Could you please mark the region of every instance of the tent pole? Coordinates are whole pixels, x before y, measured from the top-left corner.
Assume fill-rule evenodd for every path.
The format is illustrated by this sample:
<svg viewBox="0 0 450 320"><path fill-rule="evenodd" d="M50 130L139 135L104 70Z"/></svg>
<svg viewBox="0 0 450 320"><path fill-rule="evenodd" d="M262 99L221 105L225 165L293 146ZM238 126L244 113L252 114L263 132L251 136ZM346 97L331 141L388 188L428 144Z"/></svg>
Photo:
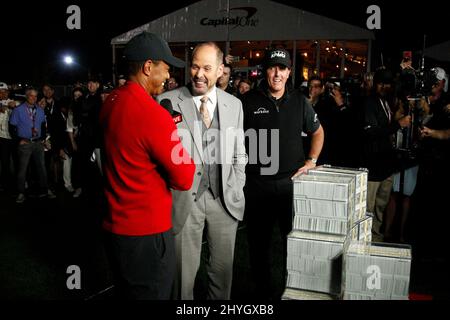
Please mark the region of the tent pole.
<svg viewBox="0 0 450 320"><path fill-rule="evenodd" d="M225 52L225 57L230 54L230 28L229 24L228 22L227 24L227 36ZM230 19L230 0L228 0L227 3L227 23Z"/></svg>
<svg viewBox="0 0 450 320"><path fill-rule="evenodd" d="M316 52L316 75L319 76L320 76L320 56L321 52L320 45L320 40L317 41Z"/></svg>
<svg viewBox="0 0 450 320"><path fill-rule="evenodd" d="M293 40L293 54L292 69L291 73L292 77L292 84L295 88L296 65L296 54L297 50L296 45L296 40Z"/></svg>
<svg viewBox="0 0 450 320"><path fill-rule="evenodd" d="M368 47L367 64L367 72L371 72L371 68L372 52L372 39L369 39L368 42Z"/></svg>
<svg viewBox="0 0 450 320"><path fill-rule="evenodd" d="M116 45L114 44L112 44L112 82L115 87L116 84Z"/></svg>
<svg viewBox="0 0 450 320"><path fill-rule="evenodd" d="M341 67L340 74L340 78L343 79L345 78L345 59L346 47L346 43L347 42L343 41L343 49L341 59L341 64L340 69Z"/></svg>
<svg viewBox="0 0 450 320"><path fill-rule="evenodd" d="M185 65L186 63L185 70L185 78L184 80L185 86L188 82L189 77L190 79L189 73L190 75L189 58L189 43L187 42L185 42Z"/></svg>

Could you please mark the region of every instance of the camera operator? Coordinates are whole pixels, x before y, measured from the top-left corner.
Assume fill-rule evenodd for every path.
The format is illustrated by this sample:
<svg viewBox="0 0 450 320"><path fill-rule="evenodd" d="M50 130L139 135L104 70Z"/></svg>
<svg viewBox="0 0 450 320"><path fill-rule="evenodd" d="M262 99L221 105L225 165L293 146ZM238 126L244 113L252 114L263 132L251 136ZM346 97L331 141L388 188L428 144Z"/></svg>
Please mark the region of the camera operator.
<svg viewBox="0 0 450 320"><path fill-rule="evenodd" d="M419 161L420 167L418 176L417 191L417 206L419 214L426 212L428 213L426 219L421 216L415 225L416 225L415 235L420 253L420 256L433 258L437 257L448 258L445 252L446 235L448 226L450 220L446 211L444 208L448 208L448 182L450 178L450 171L449 167L450 159L450 100L447 93L444 90L446 80L445 71L441 68L435 68L430 70L434 76L434 83L431 88L432 95L428 97L430 112L430 120L423 123L423 127L420 128L420 146Z"/></svg>
<svg viewBox="0 0 450 320"><path fill-rule="evenodd" d="M345 102L339 86L337 84L328 82L325 85L322 79L318 77L311 77L309 81L309 99L323 127L326 137L321 155L318 160L318 164L328 164L338 166L351 166L351 148L352 144L349 141L352 135L350 131L351 125L348 113L348 107ZM308 142L305 142L306 150L309 150Z"/></svg>
<svg viewBox="0 0 450 320"><path fill-rule="evenodd" d="M374 85L372 93L365 101L363 107L363 158L364 166L369 169L369 176L367 200L367 210L374 214L372 234L375 241L383 241L383 235L381 231L381 227L383 220L383 214L388 203L393 183L393 174L396 170L396 156L393 144L393 137L395 132L400 128L410 127L411 123L411 116L404 116L396 120L393 115L389 105L393 105L392 93L393 75L389 70L384 69L380 69L376 71L373 79Z"/></svg>
<svg viewBox="0 0 450 320"><path fill-rule="evenodd" d="M420 131L422 142L421 146L423 151L422 163L431 169L437 169L436 165L441 164L446 168L448 164L448 140L450 125L450 99L448 95L444 90L446 83L446 72L441 68L437 67L430 70L434 75L434 85L432 85L431 91L432 95L428 97L430 117L428 121L424 121Z"/></svg>
<svg viewBox="0 0 450 320"><path fill-rule="evenodd" d="M384 220L384 242L406 243L407 227L411 206L411 200L416 188L419 165L417 154L419 146L419 132L418 128L429 113L429 106L425 99L427 89L418 82L416 71L412 66L411 57L405 56L400 65L401 70L396 82L396 104L397 110L395 114L395 119L399 119L405 115L411 115L411 127L397 129L395 147L398 164L397 171L393 177L393 189L386 210Z"/></svg>

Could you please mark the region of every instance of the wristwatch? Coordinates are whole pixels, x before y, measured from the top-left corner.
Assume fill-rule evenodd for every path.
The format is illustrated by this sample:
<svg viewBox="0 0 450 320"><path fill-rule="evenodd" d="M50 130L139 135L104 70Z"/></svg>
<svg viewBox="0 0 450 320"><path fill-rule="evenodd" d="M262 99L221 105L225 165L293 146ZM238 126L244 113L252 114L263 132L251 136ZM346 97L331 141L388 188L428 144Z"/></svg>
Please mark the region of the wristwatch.
<svg viewBox="0 0 450 320"><path fill-rule="evenodd" d="M317 163L317 158L308 157L307 160L311 161L314 165L315 164Z"/></svg>

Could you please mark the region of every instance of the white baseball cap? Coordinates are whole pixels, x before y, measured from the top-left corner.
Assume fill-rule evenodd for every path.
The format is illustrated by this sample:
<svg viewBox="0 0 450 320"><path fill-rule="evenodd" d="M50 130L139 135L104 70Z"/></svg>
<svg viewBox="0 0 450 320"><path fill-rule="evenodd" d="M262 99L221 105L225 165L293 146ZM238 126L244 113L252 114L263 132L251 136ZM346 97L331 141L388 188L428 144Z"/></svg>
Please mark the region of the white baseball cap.
<svg viewBox="0 0 450 320"><path fill-rule="evenodd" d="M6 83L2 82L0 82L0 90L8 90L8 85Z"/></svg>
<svg viewBox="0 0 450 320"><path fill-rule="evenodd" d="M439 81L446 79L446 74L445 70L439 67L436 67L432 69L435 73L436 77Z"/></svg>

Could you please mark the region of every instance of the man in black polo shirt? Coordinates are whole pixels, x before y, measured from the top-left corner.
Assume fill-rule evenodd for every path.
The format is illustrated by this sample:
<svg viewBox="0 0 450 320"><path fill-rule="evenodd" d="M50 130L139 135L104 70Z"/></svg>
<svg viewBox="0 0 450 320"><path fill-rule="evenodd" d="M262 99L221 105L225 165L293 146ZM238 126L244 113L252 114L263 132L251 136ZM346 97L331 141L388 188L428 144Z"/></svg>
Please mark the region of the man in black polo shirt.
<svg viewBox="0 0 450 320"><path fill-rule="evenodd" d="M291 62L289 53L282 49L268 51L265 60L265 78L257 89L251 91L243 96L244 118L244 127L246 131L246 145L249 156L249 163L246 168L247 182L245 187L246 207L245 216L247 220L248 235L251 269L256 282L257 293L262 298L279 298L282 292L273 292L272 283L277 282L276 288L285 284L287 241L286 237L292 228L293 200L293 187L292 178L314 167L322 149L324 138L324 133L317 116L305 96L299 90L294 90L287 84L291 71ZM271 260L272 234L276 223L279 224L283 249L283 266L272 266ZM302 132L311 136L311 147L308 155L304 154L302 142ZM283 278L272 280L271 271L272 267L282 268Z"/></svg>

